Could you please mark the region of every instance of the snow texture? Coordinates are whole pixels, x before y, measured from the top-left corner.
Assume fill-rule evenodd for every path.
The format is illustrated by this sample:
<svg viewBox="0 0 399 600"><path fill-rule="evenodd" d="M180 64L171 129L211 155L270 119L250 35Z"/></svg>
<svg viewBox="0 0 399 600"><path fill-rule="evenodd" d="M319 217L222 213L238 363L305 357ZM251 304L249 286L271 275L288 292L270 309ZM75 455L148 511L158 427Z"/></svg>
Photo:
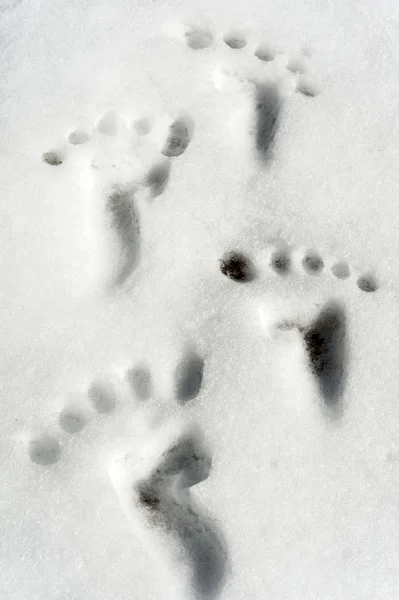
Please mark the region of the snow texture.
<svg viewBox="0 0 399 600"><path fill-rule="evenodd" d="M0 81L0 166L2 185L0 209L1 437L0 597L9 600L241 600L245 599L302 600L392 600L399 597L399 476L398 333L399 121L399 17L395 0L334 1L252 0L248 3L226 0L137 2L1 0L0 9L1 76Z"/></svg>

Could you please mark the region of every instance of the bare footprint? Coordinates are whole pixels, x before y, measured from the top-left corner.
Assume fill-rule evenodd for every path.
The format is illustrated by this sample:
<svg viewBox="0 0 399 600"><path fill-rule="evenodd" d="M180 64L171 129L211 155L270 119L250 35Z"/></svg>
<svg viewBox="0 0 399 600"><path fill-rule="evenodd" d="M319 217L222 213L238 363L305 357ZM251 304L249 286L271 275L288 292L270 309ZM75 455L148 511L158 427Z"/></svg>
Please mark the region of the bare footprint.
<svg viewBox="0 0 399 600"><path fill-rule="evenodd" d="M138 117L128 126L122 116L110 110L97 119L96 125L87 125L86 129L78 128L69 133L63 147L46 151L41 158L47 165L59 167L75 154L80 152L79 146L87 145L92 156L89 167L83 171L84 220L88 251L87 270L94 287L99 291L108 293L118 290L131 276L141 261L141 241L140 212L145 209L146 200L152 200L163 194L169 182L171 171L171 158L178 157L186 151L190 143L194 128L193 120L186 114L180 114L174 117L165 114L157 118Z"/></svg>
<svg viewBox="0 0 399 600"><path fill-rule="evenodd" d="M336 301L329 301L310 325L303 330L303 337L311 369L315 376L325 403L330 406L336 405L339 401L344 389L347 359L346 320L344 307Z"/></svg>
<svg viewBox="0 0 399 600"><path fill-rule="evenodd" d="M265 162L272 158L274 139L279 127L283 102L292 92L297 91L308 97L316 96L319 90L307 72L307 62L302 54L288 58L284 67L281 60L275 60L277 55L270 42L262 41L255 49L252 60L251 55L253 51L247 46L246 35L238 30L225 34L222 41L237 52L237 67L234 66L233 58L225 64L218 64L213 71L214 84L217 90L229 95L231 108L230 127L231 132L235 137L241 136L240 145L246 147L245 137L252 137L252 148L258 158ZM238 58L245 54L245 62L241 64Z"/></svg>
<svg viewBox="0 0 399 600"><path fill-rule="evenodd" d="M347 356L348 350L346 309L343 302L333 299L332 291L328 291L329 298L325 302L323 308L307 322L298 317L298 309L287 308L291 313L284 314L284 308L280 309L278 298L274 310L265 309L262 301L259 306L259 313L262 328L270 339L277 339L280 333L297 330L302 338L309 368L317 384L324 405L336 414L345 390L348 364ZM306 278L310 284L316 276L320 278L320 286L324 285L330 281L331 290L343 285L351 295L361 292L371 293L377 291L379 285L376 277L369 272L360 274L344 260L336 260L331 257L323 257L319 251L311 249L301 251L292 249L287 245L281 244L261 253L259 258L253 261L259 284L263 277L273 277L276 284L280 281L284 286L294 284L294 278ZM348 287L352 285L352 293ZM280 318L275 317L280 312Z"/></svg>

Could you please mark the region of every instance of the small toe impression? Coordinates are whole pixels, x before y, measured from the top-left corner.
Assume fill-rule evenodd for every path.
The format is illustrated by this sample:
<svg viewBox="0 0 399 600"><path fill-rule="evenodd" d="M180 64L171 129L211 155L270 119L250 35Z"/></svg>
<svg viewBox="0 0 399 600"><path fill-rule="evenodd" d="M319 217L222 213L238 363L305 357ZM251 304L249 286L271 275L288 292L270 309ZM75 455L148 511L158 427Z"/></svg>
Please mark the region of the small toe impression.
<svg viewBox="0 0 399 600"><path fill-rule="evenodd" d="M342 279L347 279L350 275L350 269L347 263L343 261L335 263L331 268L331 271L334 276L339 279L344 280Z"/></svg>
<svg viewBox="0 0 399 600"><path fill-rule="evenodd" d="M247 43L244 35L237 31L231 31L226 34L223 38L223 40L227 46L228 46L232 49L236 50L243 49Z"/></svg>
<svg viewBox="0 0 399 600"><path fill-rule="evenodd" d="M302 266L305 272L309 275L318 275L322 272L324 268L324 264L323 260L319 254L313 251L309 251L302 260Z"/></svg>
<svg viewBox="0 0 399 600"><path fill-rule="evenodd" d="M152 379L151 374L149 368L145 365L139 365L132 368L127 372L126 377L128 384L133 392L139 400L146 401L151 397L152 393Z"/></svg>
<svg viewBox="0 0 399 600"><path fill-rule="evenodd" d="M88 388L88 397L91 404L95 411L100 414L109 414L113 412L116 406L116 396L113 387L109 382L103 381L96 381Z"/></svg>
<svg viewBox="0 0 399 600"><path fill-rule="evenodd" d="M346 320L343 307L337 301L330 301L322 310L316 319L308 328L304 330L303 335L311 369L315 376L326 405L336 405L343 391L346 357Z"/></svg>
<svg viewBox="0 0 399 600"><path fill-rule="evenodd" d="M208 48L212 44L213 40L212 33L208 30L198 27L190 27L185 33L185 39L187 46L193 50L200 50Z"/></svg>
<svg viewBox="0 0 399 600"><path fill-rule="evenodd" d="M278 249L273 252L270 261L270 266L277 274L282 275L286 275L290 272L291 268L291 258L288 251L284 249Z"/></svg>
<svg viewBox="0 0 399 600"><path fill-rule="evenodd" d="M84 427L87 420L85 414L79 409L71 406L67 406L60 412L58 421L61 429L68 433L72 434L80 432Z"/></svg>
<svg viewBox="0 0 399 600"><path fill-rule="evenodd" d="M303 95L309 97L314 97L319 94L319 90L316 84L307 77L305 76L301 76L298 82L297 87L297 91Z"/></svg>
<svg viewBox="0 0 399 600"><path fill-rule="evenodd" d="M143 117L143 118L136 119L132 124L132 128L135 133L140 136L144 136L149 134L151 130L152 127L151 122L148 118Z"/></svg>
<svg viewBox="0 0 399 600"><path fill-rule="evenodd" d="M174 375L174 380L175 396L180 404L184 404L188 401L197 397L200 391L202 386L204 366L204 359L195 352L188 352L183 358L176 368Z"/></svg>
<svg viewBox="0 0 399 600"><path fill-rule="evenodd" d="M176 157L182 155L186 150L190 143L194 128L194 124L191 118L187 116L182 116L173 121L169 128L166 141L161 151L164 156L171 157Z"/></svg>
<svg viewBox="0 0 399 600"><path fill-rule="evenodd" d="M89 142L90 137L88 132L84 130L74 130L69 134L68 138L68 142L73 145L80 145L85 144L88 140Z"/></svg>
<svg viewBox="0 0 399 600"><path fill-rule="evenodd" d="M160 196L165 190L168 184L170 175L171 167L170 161L165 160L164 162L156 164L151 168L146 177L145 183L151 190L153 198Z"/></svg>
<svg viewBox="0 0 399 600"><path fill-rule="evenodd" d="M357 285L358 287L361 291L369 293L374 292L378 289L379 286L377 280L373 275L369 274L365 274L361 276L360 276L357 281Z"/></svg>
<svg viewBox="0 0 399 600"><path fill-rule="evenodd" d="M266 62L272 61L275 57L275 53L269 44L263 43L265 44L262 44L257 48L255 52L255 56L260 60Z"/></svg>
<svg viewBox="0 0 399 600"><path fill-rule="evenodd" d="M60 150L52 150L47 152L43 153L42 158L43 162L51 166L57 166L61 165L64 161L65 157L64 153Z"/></svg>
<svg viewBox="0 0 399 600"><path fill-rule="evenodd" d="M61 453L61 448L56 438L48 434L42 434L36 437L35 437L29 441L28 450L29 456L32 462L44 466L48 466L54 464L59 460Z"/></svg>
<svg viewBox="0 0 399 600"><path fill-rule="evenodd" d="M252 281L255 277L255 269L250 259L244 254L238 251L232 251L224 254L224 255L220 260L220 269L223 275L237 282L246 283Z"/></svg>
<svg viewBox="0 0 399 600"><path fill-rule="evenodd" d="M101 133L108 136L115 136L117 132L118 126L118 119L116 113L109 111L99 119L97 123L97 130Z"/></svg>

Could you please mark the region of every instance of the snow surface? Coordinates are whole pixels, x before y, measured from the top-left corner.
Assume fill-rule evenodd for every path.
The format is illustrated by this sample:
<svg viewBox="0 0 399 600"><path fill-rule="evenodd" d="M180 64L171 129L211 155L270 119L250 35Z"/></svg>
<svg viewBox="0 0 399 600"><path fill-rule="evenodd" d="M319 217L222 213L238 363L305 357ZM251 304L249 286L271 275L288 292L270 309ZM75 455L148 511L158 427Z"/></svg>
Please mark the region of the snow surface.
<svg viewBox="0 0 399 600"><path fill-rule="evenodd" d="M13 600L206 599L339 600L399 598L398 291L399 103L399 17L396 0L250 0L156 1L1 0L0 167L2 184L0 222L0 291L2 358L1 442L0 597Z"/></svg>

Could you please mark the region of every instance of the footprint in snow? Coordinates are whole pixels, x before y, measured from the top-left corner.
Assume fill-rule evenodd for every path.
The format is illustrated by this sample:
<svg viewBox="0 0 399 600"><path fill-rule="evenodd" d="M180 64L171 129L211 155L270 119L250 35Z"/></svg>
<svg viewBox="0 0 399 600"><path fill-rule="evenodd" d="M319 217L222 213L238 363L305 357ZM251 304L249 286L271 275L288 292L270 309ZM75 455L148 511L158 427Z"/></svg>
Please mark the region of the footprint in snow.
<svg viewBox="0 0 399 600"><path fill-rule="evenodd" d="M254 43L242 29L233 29L215 36L207 26L177 21L166 25L164 29L168 35L182 42L192 50L201 51L208 49L215 50L214 62L223 61L215 67L213 74L214 85L218 91L225 93L229 96L232 109L230 122L232 134L241 136L246 131L253 143L252 145L257 157L267 162L272 156L273 142L279 126L282 105L285 99L293 92L297 92L308 98L314 98L319 92L318 87L309 72L309 59L305 51L290 56L278 51L270 40L262 39Z"/></svg>
<svg viewBox="0 0 399 600"><path fill-rule="evenodd" d="M59 436L46 432L32 437L28 442L28 456L32 462L45 467L51 466L61 458L62 437L79 435L95 416L109 417L125 404L131 405L140 425L138 412L147 409L147 425L143 426L144 431L133 437L132 448L110 463L109 473L121 505L132 525L135 533L166 577L178 575L182 589L182 598L192 594L196 597L215 598L223 586L227 562L227 546L223 535L211 517L191 497L190 488L209 477L213 460L200 429L195 425L184 425L182 415L160 420L161 412L154 401L156 391L150 369L145 363L138 363L126 369L119 382L105 374L93 379L84 391L67 398L58 415ZM198 353L189 349L183 355L173 371L172 392L177 406L184 405L198 396L202 388L204 361ZM154 433L154 422L158 427Z"/></svg>
<svg viewBox="0 0 399 600"><path fill-rule="evenodd" d="M262 44L254 51L252 63L248 55L245 67L235 66L234 62L225 65L220 64L215 67L213 74L214 85L217 90L227 95L231 107L230 128L232 136L246 136L249 140L256 157L263 162L268 162L273 156L274 140L280 124L282 108L286 99L292 92L297 92L308 98L312 98L318 94L317 86L305 72L305 58L301 59L282 61L281 56L277 57L269 44ZM223 40L230 48L248 53L244 37L236 34L231 34Z"/></svg>
<svg viewBox="0 0 399 600"><path fill-rule="evenodd" d="M275 314L271 316L262 302L259 309L262 326L269 337L275 338L279 331L295 330L299 333L306 356L309 368L316 381L325 405L336 410L343 395L347 373L347 355L346 312L343 303L330 297L311 319L305 322L296 316L284 315L276 304L276 311L281 313L281 318L276 320ZM232 281L234 285L251 284L256 287L264 276L276 281L292 282L294 278L301 278L303 283L308 278L328 278L331 284L340 282L347 287L352 286L357 293L374 294L379 288L378 278L371 272L358 272L345 261L325 258L317 250L309 249L304 251L294 250L282 243L263 252L261 258L254 259L239 249L228 251L218 260L221 274Z"/></svg>
<svg viewBox="0 0 399 600"><path fill-rule="evenodd" d="M194 131L194 123L188 115L182 114L151 119L145 116L133 119L129 124L117 113L107 112L95 124L76 129L67 134L64 144L42 154L42 161L48 165L60 167L82 147L89 148L90 162L83 174L84 186L84 205L85 227L89 244L88 270L98 286L105 291L111 291L120 286L129 278L140 262L141 244L140 211L145 209L145 202L160 196L164 191L169 181L173 159L183 154L189 146Z"/></svg>

